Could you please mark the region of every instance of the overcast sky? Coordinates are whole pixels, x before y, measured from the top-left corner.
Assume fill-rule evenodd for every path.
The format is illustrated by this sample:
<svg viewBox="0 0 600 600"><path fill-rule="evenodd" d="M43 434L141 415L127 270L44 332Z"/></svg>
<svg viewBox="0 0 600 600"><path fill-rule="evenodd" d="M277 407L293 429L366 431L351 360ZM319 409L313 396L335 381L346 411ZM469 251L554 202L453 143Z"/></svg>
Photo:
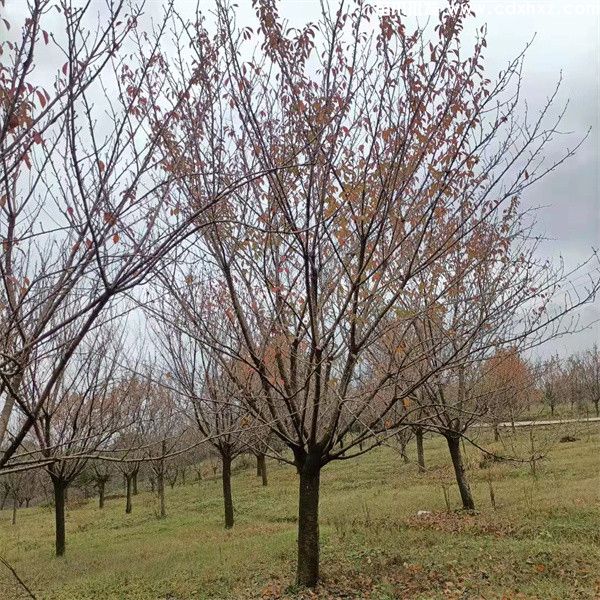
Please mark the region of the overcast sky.
<svg viewBox="0 0 600 600"><path fill-rule="evenodd" d="M591 128L588 138L576 156L529 191L523 201L529 206L545 206L538 214L540 230L550 238L543 250L555 258L562 256L569 267L590 256L593 248L600 248L600 189L599 185L600 155L599 149L600 107L600 2L494 0L472 1L472 6L477 16L474 24L488 23L487 67L490 78L520 52L526 43L535 37L525 62L524 94L533 109L541 105L554 88L562 72L562 82L559 103L570 102L561 130L572 133L553 146L557 157L565 147L572 147ZM380 9L399 9L409 17L424 23L429 19L435 22L439 8L444 5L444 1L390 0L370 0ZM281 12L295 27L319 17L320 0L281 0ZM600 327L596 327L548 345L543 354L558 351L563 353L585 348L600 339ZM237 0L239 7L238 24L254 24L251 0ZM7 17L14 22L19 21L17 15L25 10L25 0L9 0L6 7ZM178 12L193 14L198 0L174 0ZM583 319L588 322L600 318L600 302L583 311ZM147 15L159 15L162 0L146 0ZM212 0L199 0L200 8L209 10L213 4ZM338 0L329 0L330 5L334 7ZM90 10L90 18L99 13ZM45 62L44 57L38 57L39 62ZM97 2L100 11L103 3ZM57 24L61 22L57 14Z"/></svg>

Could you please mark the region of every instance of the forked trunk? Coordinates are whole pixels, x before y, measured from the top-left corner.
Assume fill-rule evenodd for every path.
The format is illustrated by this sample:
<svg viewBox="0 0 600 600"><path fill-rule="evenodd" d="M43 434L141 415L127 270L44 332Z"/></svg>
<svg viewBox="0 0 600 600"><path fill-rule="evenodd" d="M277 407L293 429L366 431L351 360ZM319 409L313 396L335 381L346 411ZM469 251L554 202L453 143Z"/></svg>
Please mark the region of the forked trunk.
<svg viewBox="0 0 600 600"><path fill-rule="evenodd" d="M67 485L61 478L52 477L54 493L55 515L55 544L56 556L63 556L65 552L65 511L66 493Z"/></svg>
<svg viewBox="0 0 600 600"><path fill-rule="evenodd" d="M308 459L305 464L299 469L299 503L298 536L297 581L298 586L315 587L319 578L319 509L320 465L311 465Z"/></svg>
<svg viewBox="0 0 600 600"><path fill-rule="evenodd" d="M232 528L234 524L234 518L232 494L231 483L231 468L232 458L227 454L222 454L222 481L224 505L225 521L225 528L228 529Z"/></svg>
<svg viewBox="0 0 600 600"><path fill-rule="evenodd" d="M423 440L424 435L422 427L415 428L415 433L417 449L417 459L418 467L420 472L425 472L426 468L425 462Z"/></svg>
<svg viewBox="0 0 600 600"><path fill-rule="evenodd" d="M475 508L474 501L467 478L463 461L459 436L446 436L447 441L453 465L463 507L466 510L474 510Z"/></svg>

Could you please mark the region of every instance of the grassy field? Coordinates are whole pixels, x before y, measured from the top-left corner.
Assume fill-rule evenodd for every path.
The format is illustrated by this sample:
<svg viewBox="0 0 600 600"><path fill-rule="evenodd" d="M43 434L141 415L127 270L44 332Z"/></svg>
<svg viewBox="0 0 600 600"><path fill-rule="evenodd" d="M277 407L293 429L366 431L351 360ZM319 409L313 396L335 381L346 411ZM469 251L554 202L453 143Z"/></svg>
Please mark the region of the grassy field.
<svg viewBox="0 0 600 600"><path fill-rule="evenodd" d="M404 464L395 450L385 447L355 460L329 465L322 475L321 523L323 584L314 594L291 587L294 578L297 477L291 467L270 462L270 486L263 488L252 467L238 469L233 479L236 525L232 531L223 530L220 479L208 479L167 490L167 519L157 520L154 496L144 491L134 498L134 513L125 516L123 498L110 499L102 512L94 501L69 509L67 516L67 556L59 560L53 557L53 509L38 507L19 511L17 525L10 526L10 509L0 512L0 551L40 599L80 600L141 599L349 598L387 599L490 598L585 599L600 598L600 426L590 424L575 431L578 442L554 443L555 434L536 430L536 443L550 453L537 467L537 480L527 464L503 463L488 469L479 468L480 451L467 447L469 470L479 514L447 513L441 484L448 484L452 508L458 507L458 493L450 475L446 450L440 439L425 440L429 473L419 474L414 464ZM0 599L24 598L9 572L0 565ZM529 433L522 433L508 444L522 450L530 443ZM492 479L498 506L494 511L490 504L488 479ZM430 515L417 517L418 510L433 511Z"/></svg>

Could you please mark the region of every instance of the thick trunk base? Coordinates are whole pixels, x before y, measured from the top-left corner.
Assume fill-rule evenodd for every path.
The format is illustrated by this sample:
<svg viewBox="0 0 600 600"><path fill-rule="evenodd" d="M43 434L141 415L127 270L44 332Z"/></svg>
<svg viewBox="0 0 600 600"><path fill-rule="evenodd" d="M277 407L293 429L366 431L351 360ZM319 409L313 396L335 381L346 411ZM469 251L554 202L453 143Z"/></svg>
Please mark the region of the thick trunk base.
<svg viewBox="0 0 600 600"><path fill-rule="evenodd" d="M305 468L300 469L299 496L298 543L297 585L307 587L314 587L318 583L319 575L319 504L320 468Z"/></svg>

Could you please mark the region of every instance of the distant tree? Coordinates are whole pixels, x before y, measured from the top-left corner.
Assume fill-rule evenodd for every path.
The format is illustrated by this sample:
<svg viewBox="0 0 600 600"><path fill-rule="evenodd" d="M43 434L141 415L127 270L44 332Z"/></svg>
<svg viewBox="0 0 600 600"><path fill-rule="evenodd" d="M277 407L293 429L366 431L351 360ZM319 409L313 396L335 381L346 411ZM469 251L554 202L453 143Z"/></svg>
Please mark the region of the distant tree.
<svg viewBox="0 0 600 600"><path fill-rule="evenodd" d="M228 369L224 368L208 349L202 347L198 339L185 334L176 326L179 320L175 314L163 312L166 319L157 330L163 351L162 356L169 374L169 380L179 397L190 420L195 424L202 439L206 439L218 454L221 463L224 506L224 522L227 529L234 526L234 515L231 482L231 468L233 460L246 450L247 439L243 436L242 427L248 422L244 420L245 408L239 398L240 388Z"/></svg>
<svg viewBox="0 0 600 600"><path fill-rule="evenodd" d="M118 355L121 349L121 338L110 327L101 333L97 332L93 343L85 342L79 346L68 367L62 371L59 383L41 407L38 419L34 424L36 453L53 483L56 529L56 556L62 556L65 551L65 506L67 489L86 467L89 459L118 431L120 417L118 398L113 392L119 381ZM33 406L38 402L37 391L43 388L44 378L48 372L45 368L44 360L38 360L31 371L27 373L25 381L30 394L30 401Z"/></svg>
<svg viewBox="0 0 600 600"><path fill-rule="evenodd" d="M498 351L485 362L482 384L488 416L493 424L495 439L499 439L498 424L505 419L511 422L514 430L514 423L520 413L530 406L534 391L535 384L531 370L527 364L520 356L516 349L507 348Z"/></svg>
<svg viewBox="0 0 600 600"><path fill-rule="evenodd" d="M99 509L104 509L105 495L106 485L114 474L114 467L110 462L104 461L93 461L91 468L91 476L98 494Z"/></svg>
<svg viewBox="0 0 600 600"><path fill-rule="evenodd" d="M587 397L594 408L595 416L600 417L600 353L595 343L592 348L584 352L581 358L582 365L582 377L584 389Z"/></svg>

